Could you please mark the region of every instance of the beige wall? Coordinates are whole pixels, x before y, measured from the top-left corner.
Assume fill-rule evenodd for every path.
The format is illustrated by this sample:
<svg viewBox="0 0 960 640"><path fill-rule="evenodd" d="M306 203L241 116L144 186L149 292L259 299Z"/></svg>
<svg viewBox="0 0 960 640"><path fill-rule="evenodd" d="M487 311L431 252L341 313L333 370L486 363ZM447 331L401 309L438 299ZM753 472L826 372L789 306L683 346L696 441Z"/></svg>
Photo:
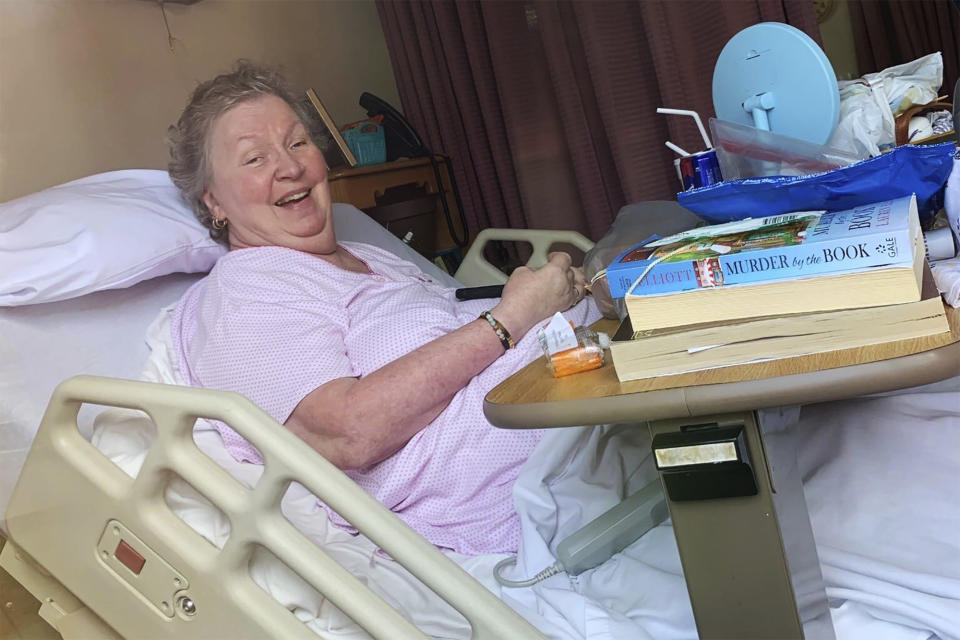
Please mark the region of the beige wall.
<svg viewBox="0 0 960 640"><path fill-rule="evenodd" d="M832 13L819 25L824 49L839 80L847 80L860 77L856 57L851 19L847 0L836 0ZM877 70L864 70L865 73Z"/></svg>
<svg viewBox="0 0 960 640"><path fill-rule="evenodd" d="M167 126L175 120L196 83L228 68L238 56L281 66L297 88L314 87L337 124L359 119L364 115L356 101L363 90L370 91L399 106L397 90L373 0L204 0L192 6L166 4L167 19L174 39L171 52L161 9L155 0L0 0L0 202L88 174L119 168L165 168L167 153L162 139Z"/></svg>

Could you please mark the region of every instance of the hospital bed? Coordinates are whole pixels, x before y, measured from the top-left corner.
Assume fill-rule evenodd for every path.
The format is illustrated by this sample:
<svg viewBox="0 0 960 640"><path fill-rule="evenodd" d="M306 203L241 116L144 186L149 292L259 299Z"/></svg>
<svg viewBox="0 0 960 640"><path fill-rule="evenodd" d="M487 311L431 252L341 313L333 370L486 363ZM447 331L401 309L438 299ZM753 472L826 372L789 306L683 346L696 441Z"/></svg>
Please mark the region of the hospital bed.
<svg viewBox="0 0 960 640"><path fill-rule="evenodd" d="M488 579L494 563L503 556L470 559L437 551L253 405L235 394L163 386L160 372L149 382L134 382L148 354L142 340L158 310L174 302L200 275L172 274L149 279L125 289L100 291L69 300L0 310L0 412L0 510L4 532L9 535L0 564L42 601L41 614L67 638L161 638L366 637L360 628L377 638L464 637L495 638L577 637L548 620L547 607L527 594L512 599ZM603 568L579 578L579 587L621 590L611 572L638 573L638 566L670 577L669 588L645 578L634 590L650 589L649 600L679 620L660 637L693 637L685 591L670 531L663 524ZM455 283L355 209L336 207L338 237L375 243L413 260L439 280ZM233 463L212 430L194 429L196 416L223 419L251 441L268 460L265 468ZM314 495L324 500L366 535L356 537L315 522ZM100 429L91 445L95 409L89 405L131 407L145 410L148 416L122 417L113 428ZM935 592L945 608L951 598L960 601L960 574L931 588L917 586L917 592ZM584 632L587 637L629 637L614 632L623 623L613 616L606 635ZM854 602L854 587L846 584L831 597ZM125 379L75 378L53 388L79 371ZM876 611L876 602L862 604L853 617ZM655 602L658 590L671 596L672 605ZM831 408L818 413L829 432ZM944 513L944 526L960 521L954 513ZM841 486L825 489L849 501ZM820 458L809 465L836 470ZM589 466L592 454L585 453L577 461ZM590 442L595 445L613 432L604 432ZM19 484L11 502L10 494L19 473ZM536 475L520 479L536 486ZM824 508L821 498L810 511ZM576 507L588 514L593 505ZM600 600L617 600L612 592Z"/></svg>
<svg viewBox="0 0 960 640"><path fill-rule="evenodd" d="M279 507L293 481L326 503L365 535L366 552L383 553L382 562L401 565L460 612L476 638L542 638L535 628L326 461L253 404L236 394L133 381L146 354L141 344L148 324L161 308L173 302L199 275L174 274L142 282L128 289L97 292L77 299L3 310L4 418L3 502L0 507L9 537L1 564L42 602L40 614L66 637L182 637L213 638L316 637L312 631L253 582L247 570L252 554L266 550L295 572L341 612L376 638L421 638L427 636L376 593L336 561L294 527ZM156 438L143 453L142 465L128 475L90 444L92 405L141 409L156 426ZM266 462L261 476L243 483L245 470L225 473L223 467L241 466L221 456L220 466L196 447L193 425L200 416L230 424L260 450ZM337 239L371 242L414 262L435 279L452 285L458 283L357 209L335 205ZM229 520L230 534L217 545L210 544L168 507L170 478L186 481L197 497ZM592 243L576 233L508 233L508 237L532 242L531 264L543 263L553 242L571 242L586 250ZM489 230L466 257L463 280L473 283L505 281L480 254ZM83 370L115 377L80 376L55 383ZM40 427L38 410L53 390ZM10 490L19 470L19 482L9 504ZM31 454L21 460L32 438Z"/></svg>

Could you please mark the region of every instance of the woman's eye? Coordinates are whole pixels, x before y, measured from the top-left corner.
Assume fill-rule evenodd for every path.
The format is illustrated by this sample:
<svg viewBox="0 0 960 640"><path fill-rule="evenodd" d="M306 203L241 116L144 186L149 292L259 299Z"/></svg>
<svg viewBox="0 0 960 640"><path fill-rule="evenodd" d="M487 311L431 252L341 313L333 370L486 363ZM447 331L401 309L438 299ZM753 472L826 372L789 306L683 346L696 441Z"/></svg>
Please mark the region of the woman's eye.
<svg viewBox="0 0 960 640"><path fill-rule="evenodd" d="M258 163L262 158L259 156L254 156L244 161L243 165L252 165Z"/></svg>
<svg viewBox="0 0 960 640"><path fill-rule="evenodd" d="M292 144L293 149L294 148L302 147L307 144L307 140L299 140Z"/></svg>

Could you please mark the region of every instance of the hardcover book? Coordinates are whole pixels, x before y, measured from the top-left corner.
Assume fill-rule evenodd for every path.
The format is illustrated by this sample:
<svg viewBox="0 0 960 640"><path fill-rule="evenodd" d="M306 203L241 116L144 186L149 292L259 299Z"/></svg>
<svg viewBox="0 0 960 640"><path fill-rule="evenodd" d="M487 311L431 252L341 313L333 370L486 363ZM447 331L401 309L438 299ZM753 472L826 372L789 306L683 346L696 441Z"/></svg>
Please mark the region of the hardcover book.
<svg viewBox="0 0 960 640"><path fill-rule="evenodd" d="M768 317L745 321L707 323L668 329L636 331L629 318L624 320L611 345L611 355L618 378L624 381L810 354L941 334L948 334L950 330L941 299L930 270L927 266L924 271L923 292L920 301L876 307Z"/></svg>
<svg viewBox="0 0 960 640"><path fill-rule="evenodd" d="M836 212L802 212L740 221L703 227L648 242L622 253L607 268L606 272L612 297L653 295L793 279L822 274L848 272L878 267L901 266L911 267L914 263L913 246L921 233L914 196L910 196Z"/></svg>

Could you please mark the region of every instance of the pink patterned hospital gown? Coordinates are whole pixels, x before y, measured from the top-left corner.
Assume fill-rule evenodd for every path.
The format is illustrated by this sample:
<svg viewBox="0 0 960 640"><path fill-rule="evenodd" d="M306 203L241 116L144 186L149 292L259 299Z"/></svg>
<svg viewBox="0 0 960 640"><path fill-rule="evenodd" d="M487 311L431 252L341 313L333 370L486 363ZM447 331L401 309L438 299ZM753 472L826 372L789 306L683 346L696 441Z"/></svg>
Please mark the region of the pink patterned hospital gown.
<svg viewBox="0 0 960 640"><path fill-rule="evenodd" d="M430 341L472 321L494 304L492 300L456 301L453 290L424 274L418 267L374 246L342 241L342 245L367 264L373 275L349 272L309 254L281 247L264 247L231 251L219 260L212 272L185 293L174 311L172 331L180 372L189 385L240 392L283 424L303 397L325 382L342 377L362 377ZM432 543L467 554L517 551L520 523L513 507L512 488L521 466L543 434L537 430L505 430L492 427L482 413L482 400L490 389L542 353L533 331L458 392L443 412L393 456L369 468L347 471L347 475ZM238 460L263 463L256 449L223 424L217 425L228 451ZM596 318L593 304L580 304L567 315L577 324ZM333 523L348 529L349 525L329 509Z"/></svg>

